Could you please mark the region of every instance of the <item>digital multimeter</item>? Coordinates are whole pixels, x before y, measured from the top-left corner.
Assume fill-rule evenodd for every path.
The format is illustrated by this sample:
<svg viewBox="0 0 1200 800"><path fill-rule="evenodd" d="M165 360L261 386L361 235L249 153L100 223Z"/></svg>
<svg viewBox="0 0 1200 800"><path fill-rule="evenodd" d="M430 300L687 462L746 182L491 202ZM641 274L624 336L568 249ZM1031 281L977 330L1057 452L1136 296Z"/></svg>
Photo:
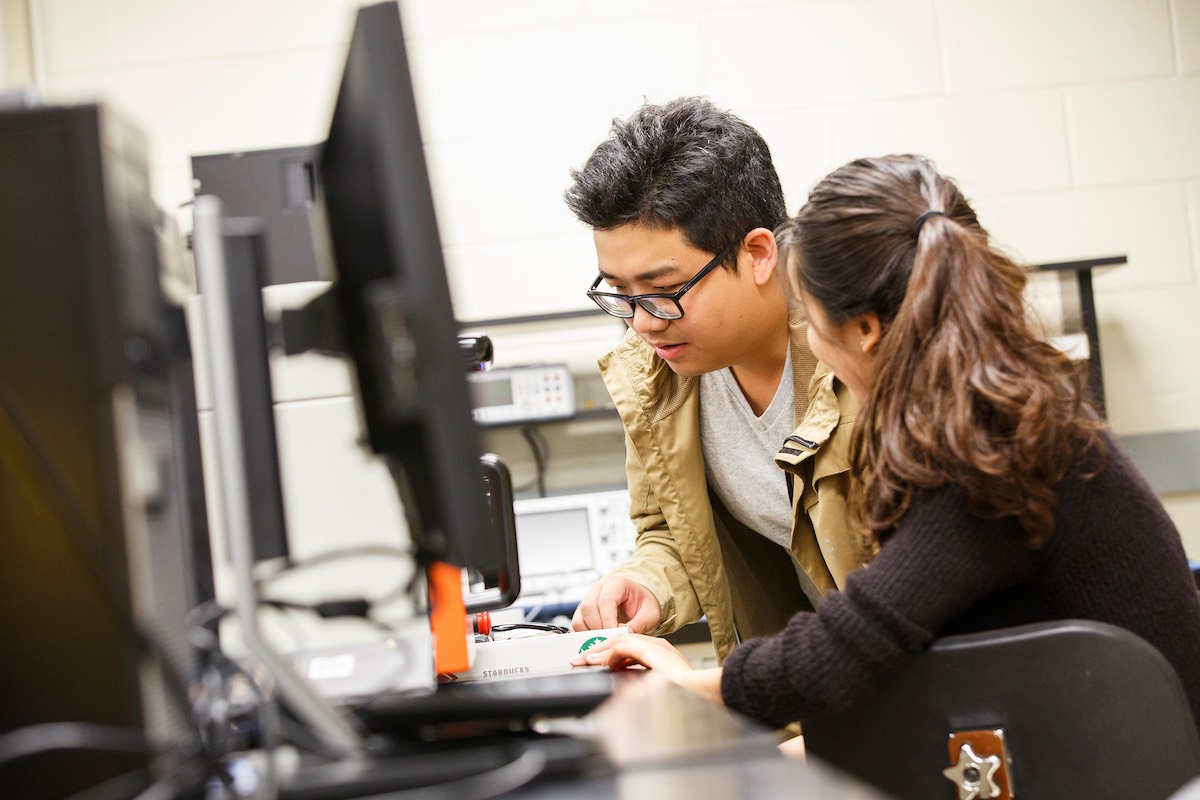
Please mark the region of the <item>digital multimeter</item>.
<svg viewBox="0 0 1200 800"><path fill-rule="evenodd" d="M573 378L566 364L551 364L502 368L467 374L475 421L483 425L493 425L532 422L570 417L575 414Z"/></svg>

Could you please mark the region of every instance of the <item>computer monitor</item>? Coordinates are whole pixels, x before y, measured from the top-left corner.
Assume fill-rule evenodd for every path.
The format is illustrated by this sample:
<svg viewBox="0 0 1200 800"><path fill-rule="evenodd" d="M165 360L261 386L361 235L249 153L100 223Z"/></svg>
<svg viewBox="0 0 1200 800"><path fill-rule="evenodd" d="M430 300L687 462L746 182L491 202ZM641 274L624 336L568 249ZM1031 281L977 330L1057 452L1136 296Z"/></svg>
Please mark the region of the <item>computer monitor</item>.
<svg viewBox="0 0 1200 800"><path fill-rule="evenodd" d="M480 448L471 408L411 82L398 5L388 1L358 11L329 132L318 158L319 183L323 193L313 225L325 224L334 276L332 290L345 345L354 361L360 407L369 445L394 467L407 505L416 514L414 540L425 557L477 570L491 586L505 581L506 546L489 519L481 486Z"/></svg>
<svg viewBox="0 0 1200 800"><path fill-rule="evenodd" d="M311 241L310 212L318 191L315 165L318 147L314 144L289 147L194 155L191 164L196 196L213 195L220 199L223 214L228 217L253 217L261 220L265 245L263 266L260 278L264 286L321 279Z"/></svg>

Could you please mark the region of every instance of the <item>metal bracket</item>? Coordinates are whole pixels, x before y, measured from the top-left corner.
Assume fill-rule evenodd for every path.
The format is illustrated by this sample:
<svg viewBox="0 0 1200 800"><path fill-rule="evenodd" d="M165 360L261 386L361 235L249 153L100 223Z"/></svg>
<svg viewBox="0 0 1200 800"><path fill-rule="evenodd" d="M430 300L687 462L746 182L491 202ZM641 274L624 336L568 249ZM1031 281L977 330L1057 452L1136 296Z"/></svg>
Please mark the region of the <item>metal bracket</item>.
<svg viewBox="0 0 1200 800"><path fill-rule="evenodd" d="M948 753L952 764L942 771L945 777L956 785L958 800L1013 800L1015 796L1012 783L1011 760L1007 752L1003 728L953 732L948 736Z"/></svg>

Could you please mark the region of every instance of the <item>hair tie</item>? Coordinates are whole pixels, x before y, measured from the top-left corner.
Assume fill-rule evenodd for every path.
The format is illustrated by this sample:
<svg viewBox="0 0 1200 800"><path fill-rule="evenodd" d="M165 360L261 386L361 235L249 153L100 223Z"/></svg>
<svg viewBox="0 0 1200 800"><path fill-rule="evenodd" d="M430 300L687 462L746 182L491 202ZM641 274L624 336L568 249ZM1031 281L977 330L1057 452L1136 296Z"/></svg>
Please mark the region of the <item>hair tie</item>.
<svg viewBox="0 0 1200 800"><path fill-rule="evenodd" d="M938 210L928 210L917 217L912 227L913 235L919 237L919 231L927 219L934 216L946 216L945 212Z"/></svg>

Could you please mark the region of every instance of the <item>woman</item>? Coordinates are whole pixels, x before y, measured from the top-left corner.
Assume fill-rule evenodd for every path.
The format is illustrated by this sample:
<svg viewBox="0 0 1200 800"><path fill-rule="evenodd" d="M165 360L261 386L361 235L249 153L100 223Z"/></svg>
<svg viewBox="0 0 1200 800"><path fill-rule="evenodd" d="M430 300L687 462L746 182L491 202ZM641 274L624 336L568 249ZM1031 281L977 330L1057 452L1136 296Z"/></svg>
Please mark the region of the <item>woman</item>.
<svg viewBox="0 0 1200 800"><path fill-rule="evenodd" d="M1056 619L1087 618L1124 626L1158 647L1178 672L1200 723L1200 605L1177 531L1147 483L1082 396L1082 380L1072 362L1038 338L1026 323L1023 270L995 248L957 187L920 156L896 156L851 162L822 180L780 237L795 290L807 310L811 348L861 404L852 445L851 521L878 551L868 567L849 578L844 591L827 596L816 613L799 613L775 636L743 643L718 670L694 671L670 645L648 637L620 636L576 661L620 667L640 663L717 702L776 726L848 707L869 695L887 676L939 636Z"/></svg>

